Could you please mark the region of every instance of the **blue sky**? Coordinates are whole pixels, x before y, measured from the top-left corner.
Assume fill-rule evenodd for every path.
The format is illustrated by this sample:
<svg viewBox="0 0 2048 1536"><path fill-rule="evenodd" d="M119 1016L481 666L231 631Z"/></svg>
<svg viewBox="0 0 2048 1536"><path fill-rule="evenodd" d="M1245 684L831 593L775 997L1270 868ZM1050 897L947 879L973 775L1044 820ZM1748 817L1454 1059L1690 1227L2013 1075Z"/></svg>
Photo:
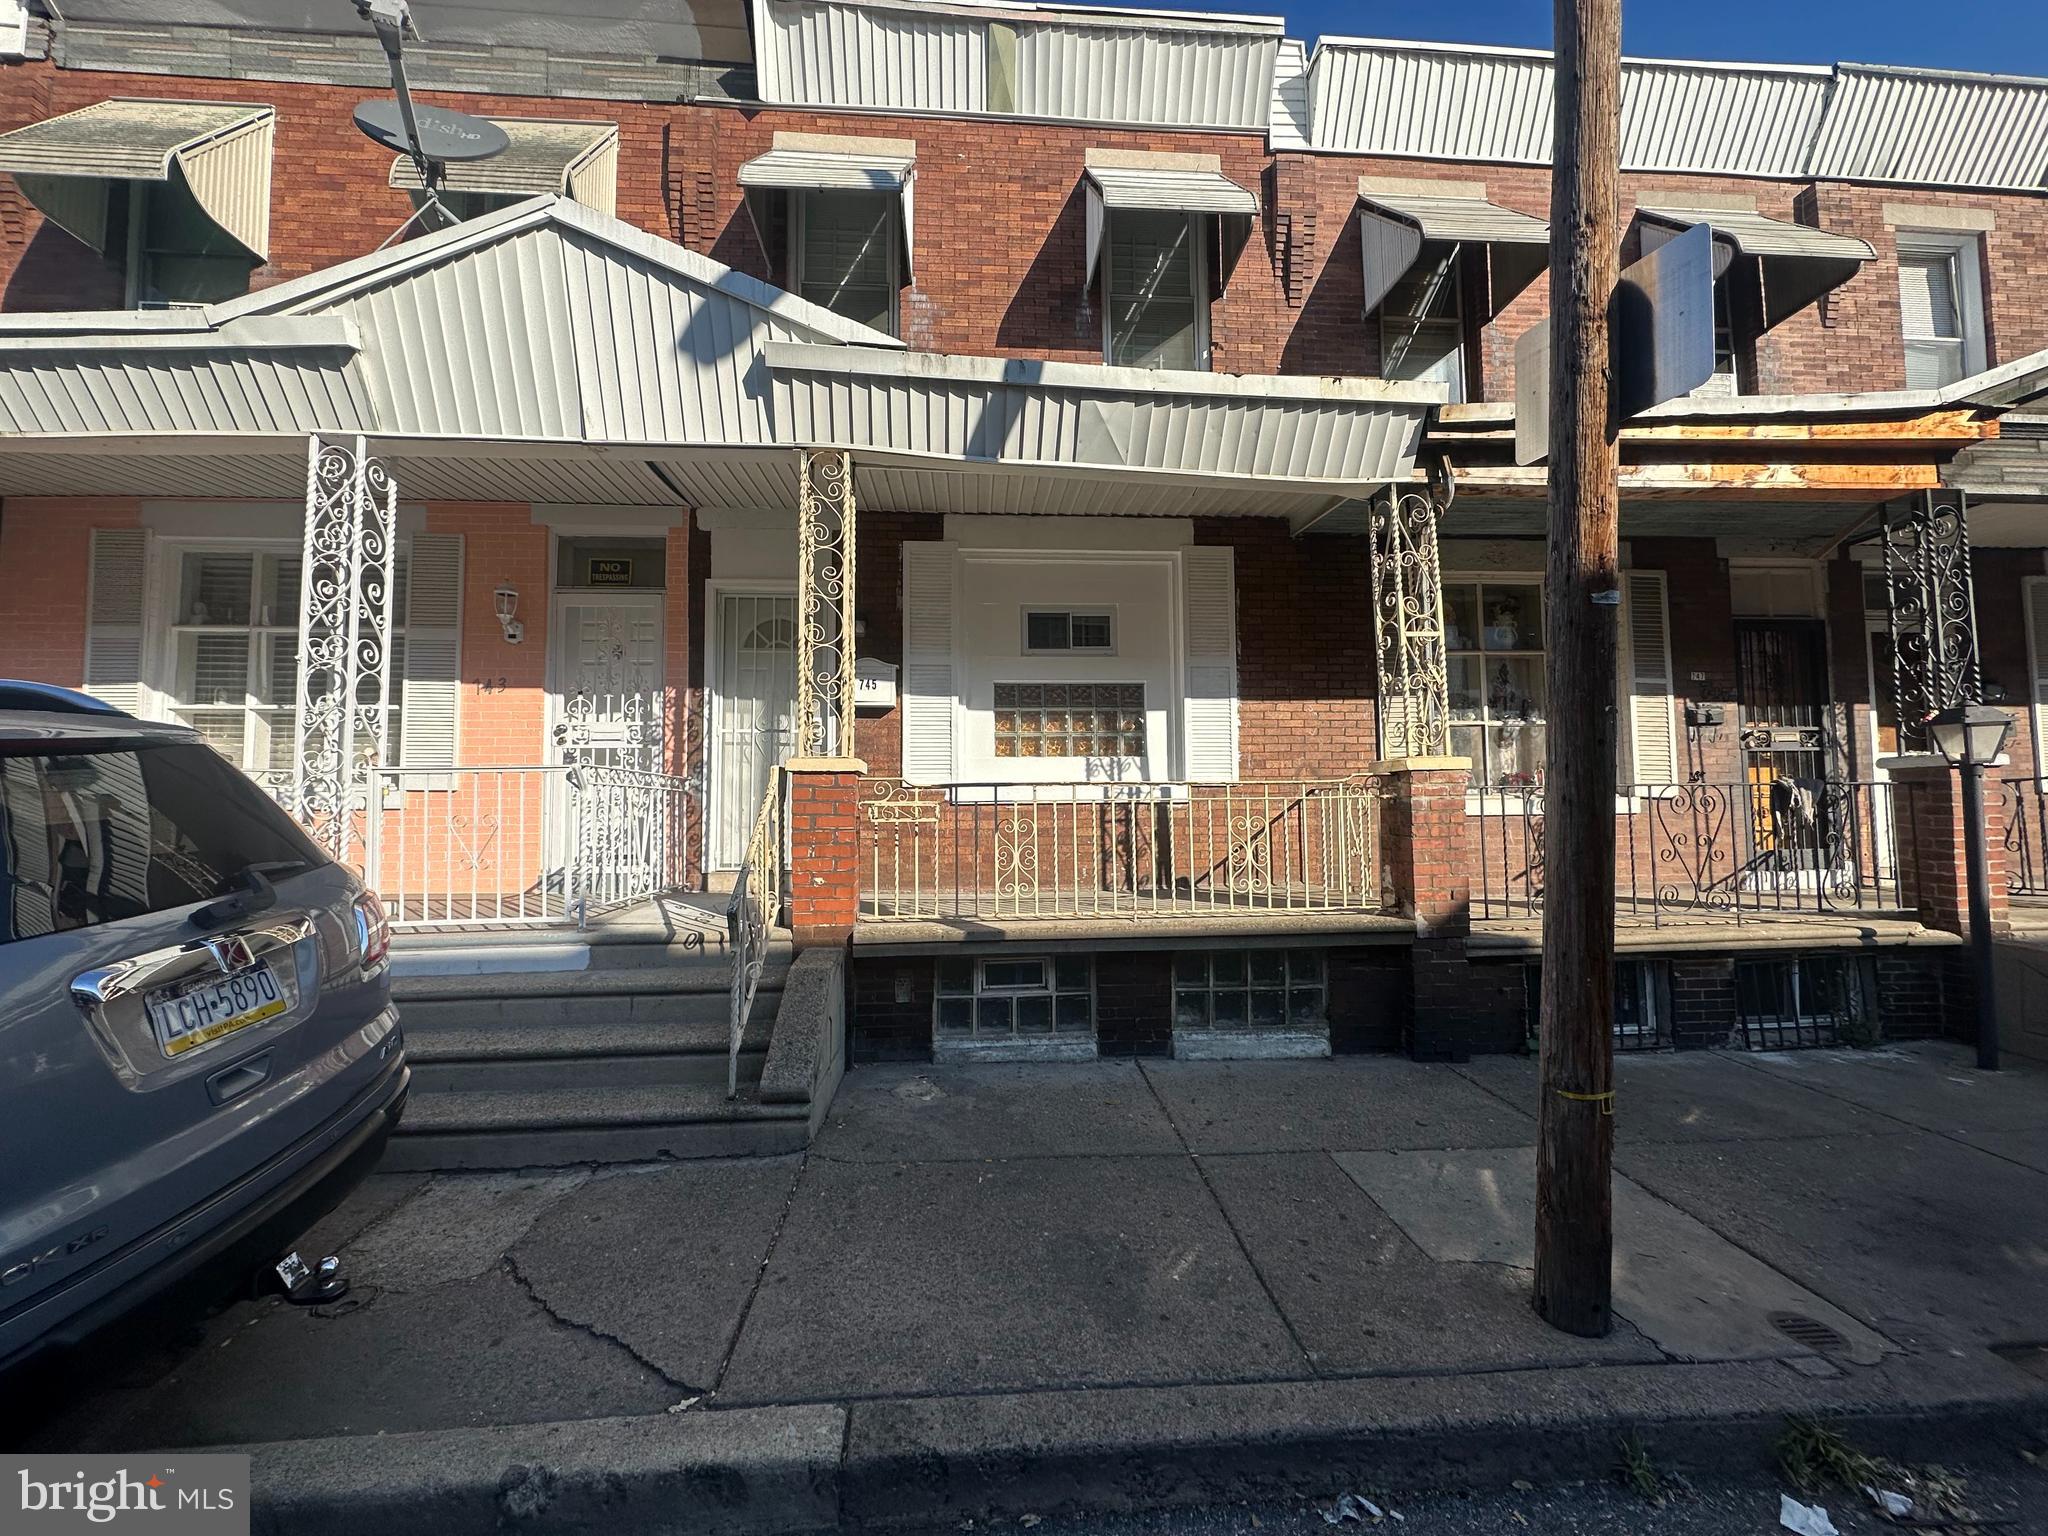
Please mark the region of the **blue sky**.
<svg viewBox="0 0 2048 1536"><path fill-rule="evenodd" d="M1624 49L1633 55L1831 64L1838 61L1916 65L2048 76L2048 4L2033 0L1994 5L1973 2L1929 7L1924 0L1624 0ZM1455 5L1392 4L1382 0L1128 0L1138 5L1287 15L1290 34L1312 40L1318 34L1397 37L1549 47L1552 10L1547 0L1465 0Z"/></svg>

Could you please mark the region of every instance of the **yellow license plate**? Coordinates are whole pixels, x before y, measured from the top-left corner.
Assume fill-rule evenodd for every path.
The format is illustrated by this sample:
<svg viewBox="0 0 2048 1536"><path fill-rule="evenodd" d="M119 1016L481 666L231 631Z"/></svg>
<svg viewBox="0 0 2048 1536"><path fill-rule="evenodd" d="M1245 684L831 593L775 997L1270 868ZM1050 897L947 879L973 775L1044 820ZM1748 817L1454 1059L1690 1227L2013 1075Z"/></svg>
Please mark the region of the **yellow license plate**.
<svg viewBox="0 0 2048 1536"><path fill-rule="evenodd" d="M160 1048L167 1057L174 1058L206 1047L234 1033L284 1013L289 1005L274 969L267 963L259 963L215 980L150 999L146 1008Z"/></svg>

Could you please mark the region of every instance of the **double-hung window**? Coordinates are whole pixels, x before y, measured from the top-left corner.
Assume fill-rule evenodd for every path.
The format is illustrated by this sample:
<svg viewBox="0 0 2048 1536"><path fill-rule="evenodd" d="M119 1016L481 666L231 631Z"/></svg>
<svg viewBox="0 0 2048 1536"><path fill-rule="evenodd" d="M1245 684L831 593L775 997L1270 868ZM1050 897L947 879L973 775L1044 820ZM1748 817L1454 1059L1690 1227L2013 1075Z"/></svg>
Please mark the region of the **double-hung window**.
<svg viewBox="0 0 2048 1536"><path fill-rule="evenodd" d="M1208 273L1203 233L1209 225L1205 215L1169 210L1117 209L1109 221L1105 266L1105 361L1111 365L1198 370L1209 367Z"/></svg>
<svg viewBox="0 0 2048 1536"><path fill-rule="evenodd" d="M192 727L232 762L250 772L290 773L295 753L301 557L296 551L184 547L175 555L169 588L171 645L165 703L172 717ZM408 558L402 548L394 560L389 692L384 702L387 762L396 761L404 667ZM358 701L367 704L375 699L375 684L366 680Z"/></svg>
<svg viewBox="0 0 2048 1536"><path fill-rule="evenodd" d="M1902 334L1908 388L1939 388L1980 370L1986 365L1977 242L1974 237L1900 232L1898 242Z"/></svg>
<svg viewBox="0 0 2048 1536"><path fill-rule="evenodd" d="M1454 404L1466 400L1465 339L1461 293L1460 246L1451 242L1425 241L1416 262L1388 293L1381 306L1382 375L1388 379L1444 383Z"/></svg>
<svg viewBox="0 0 2048 1536"><path fill-rule="evenodd" d="M1542 588L1536 581L1446 580L1443 587L1452 754L1471 759L1476 790L1514 791L1538 789L1544 772L1546 725Z"/></svg>
<svg viewBox="0 0 2048 1536"><path fill-rule="evenodd" d="M791 264L795 291L802 297L852 321L892 335L898 334L899 274L901 270L899 193L812 189L799 192L791 202Z"/></svg>
<svg viewBox="0 0 2048 1536"><path fill-rule="evenodd" d="M135 305L193 305L219 302L248 293L253 262L243 247L208 215L181 179L160 182L114 183L112 195L127 206L129 263L128 284Z"/></svg>

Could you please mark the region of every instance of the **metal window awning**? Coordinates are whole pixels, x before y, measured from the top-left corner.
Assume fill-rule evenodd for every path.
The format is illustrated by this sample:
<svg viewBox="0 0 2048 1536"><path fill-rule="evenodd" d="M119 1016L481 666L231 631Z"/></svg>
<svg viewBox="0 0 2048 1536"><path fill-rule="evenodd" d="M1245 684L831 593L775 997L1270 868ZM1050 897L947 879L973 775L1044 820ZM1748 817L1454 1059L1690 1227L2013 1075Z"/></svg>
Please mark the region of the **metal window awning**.
<svg viewBox="0 0 2048 1536"><path fill-rule="evenodd" d="M589 121L492 118L492 122L506 133L510 146L500 154L483 160L447 163L442 185L448 191L514 197L565 195L601 213L615 216L619 135L615 123ZM389 174L389 185L411 191L421 190L420 173L409 155L395 156Z"/></svg>
<svg viewBox="0 0 2048 1536"><path fill-rule="evenodd" d="M903 258L906 271L913 267L915 152L913 141L887 139L865 140L778 132L771 150L741 165L737 178L751 200L757 194L808 190L893 192L899 199ZM756 214L756 228L765 231L769 221Z"/></svg>
<svg viewBox="0 0 2048 1536"><path fill-rule="evenodd" d="M1644 226L1674 233L1703 223L1711 228L1716 249L1715 274L1720 277L1735 254L1761 260L1765 327L1774 327L1854 276L1862 264L1875 258L1874 249L1863 240L1743 210L1659 206L1638 206L1637 221Z"/></svg>
<svg viewBox="0 0 2048 1536"><path fill-rule="evenodd" d="M108 190L114 182L182 180L210 219L260 260L267 259L274 110L268 105L116 98L0 135L0 169L14 174L25 196L50 220L99 253L106 251Z"/></svg>
<svg viewBox="0 0 2048 1536"><path fill-rule="evenodd" d="M1086 195L1087 279L1092 286L1100 265L1110 211L1120 209L1217 215L1223 258L1219 272L1227 270L1247 240L1259 206L1253 193L1222 175L1218 156L1128 156L1129 164L1091 150L1085 172Z"/></svg>
<svg viewBox="0 0 2048 1536"><path fill-rule="evenodd" d="M1364 313L1371 314L1414 265L1425 241L1484 247L1487 257L1491 313L1497 314L1533 282L1548 264L1549 227L1545 221L1494 204L1484 197L1482 188L1400 191L1374 186L1369 179L1360 179L1361 252L1364 269Z"/></svg>

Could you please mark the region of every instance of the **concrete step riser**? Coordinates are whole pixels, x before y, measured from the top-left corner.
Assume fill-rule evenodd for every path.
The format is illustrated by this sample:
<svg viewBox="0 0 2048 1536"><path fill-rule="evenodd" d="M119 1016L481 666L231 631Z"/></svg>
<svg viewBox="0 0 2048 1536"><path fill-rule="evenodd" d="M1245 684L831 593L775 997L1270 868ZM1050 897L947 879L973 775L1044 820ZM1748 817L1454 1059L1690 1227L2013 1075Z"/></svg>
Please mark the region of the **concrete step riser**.
<svg viewBox="0 0 2048 1536"><path fill-rule="evenodd" d="M422 1096L479 1091L547 1092L666 1085L723 1086L727 1080L728 1058L723 1050L647 1055L585 1056L531 1060L475 1059L456 1061L412 1060L414 1093ZM740 1062L742 1080L758 1077L765 1050L743 1051Z"/></svg>
<svg viewBox="0 0 2048 1536"><path fill-rule="evenodd" d="M569 995L456 998L396 998L400 1020L409 1033L420 1034L438 1028L541 1028L612 1024L626 1021L702 1025L720 1024L730 1017L730 996L727 992L612 994L594 992ZM757 991L754 1018L773 1008L778 994Z"/></svg>
<svg viewBox="0 0 2048 1536"><path fill-rule="evenodd" d="M592 944L589 950L588 970L592 972L643 970L658 967L685 970L704 968L724 969L729 963L730 951L722 934L707 938L702 948L675 944Z"/></svg>
<svg viewBox="0 0 2048 1536"><path fill-rule="evenodd" d="M677 1123L669 1126L579 1127L550 1130L408 1134L402 1123L378 1167L379 1172L473 1170L773 1155L802 1151L807 1128L802 1120Z"/></svg>

